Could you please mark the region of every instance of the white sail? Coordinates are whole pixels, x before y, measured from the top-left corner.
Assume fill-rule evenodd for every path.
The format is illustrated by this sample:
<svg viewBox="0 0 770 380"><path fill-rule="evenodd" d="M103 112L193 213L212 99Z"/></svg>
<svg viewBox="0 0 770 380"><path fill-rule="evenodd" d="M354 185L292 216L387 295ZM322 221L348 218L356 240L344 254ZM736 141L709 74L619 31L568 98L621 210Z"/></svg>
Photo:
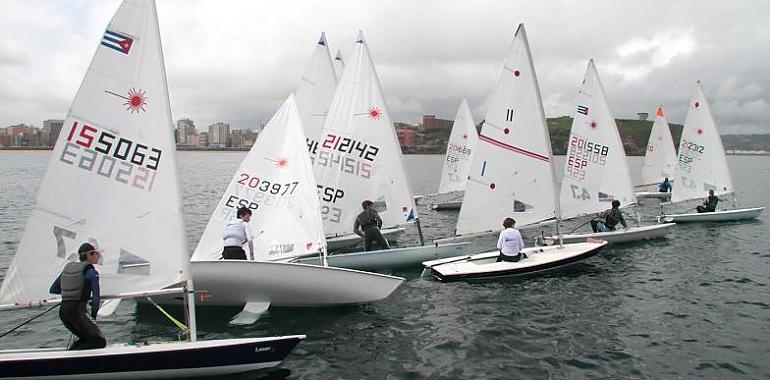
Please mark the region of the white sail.
<svg viewBox="0 0 770 380"><path fill-rule="evenodd" d="M585 214L598 212L611 208L611 200L619 200L623 207L636 203L636 197L631 181L625 153L615 121L608 106L604 89L592 59L590 60L577 100L576 110L567 147L567 154L560 199L563 217L567 218Z"/></svg>
<svg viewBox="0 0 770 380"><path fill-rule="evenodd" d="M468 179L468 175L471 167L473 152L476 148L478 138L478 134L466 99L464 97L456 115L448 143L438 192L441 193L446 193L464 190Z"/></svg>
<svg viewBox="0 0 770 380"><path fill-rule="evenodd" d="M345 66L341 50L338 49L337 53L334 59L333 66L338 80L341 79Z"/></svg>
<svg viewBox="0 0 770 380"><path fill-rule="evenodd" d="M159 289L179 282L187 274L187 256L168 92L155 6L152 1L124 1L106 29L66 118L38 192L37 197L20 244L0 290L0 302L20 302L51 297L49 287L68 261L77 260L77 249L83 242L91 242L102 252L103 264L96 267L100 273L102 294L108 295Z"/></svg>
<svg viewBox="0 0 770 380"><path fill-rule="evenodd" d="M708 195L708 190L713 189L716 195L730 193L734 191L732 180L730 175L722 142L703 92L700 82L697 82L695 92L690 102L680 142L678 160L674 175L675 180L670 201L677 202L691 199L704 198Z"/></svg>
<svg viewBox="0 0 770 380"><path fill-rule="evenodd" d="M325 118L337 87L338 78L335 73L325 35L323 31L313 53L305 68L302 77L295 91L296 102L301 118L308 149L313 157L316 153L318 148L318 141Z"/></svg>
<svg viewBox="0 0 770 380"><path fill-rule="evenodd" d="M499 229L505 217L515 217L518 227L555 217L558 207L555 192L555 182L551 146L536 75L523 23L518 29L506 57L494 91L489 101L489 106L476 148L457 225L456 235L460 235Z"/></svg>
<svg viewBox="0 0 770 380"><path fill-rule="evenodd" d="M666 177L673 179L674 170L677 160L677 155L668 123L665 116L665 112L663 106L659 106L656 111L656 118L652 127L642 168L640 178L640 185L649 185L661 183Z"/></svg>
<svg viewBox="0 0 770 380"><path fill-rule="evenodd" d="M318 153L315 159L315 172L318 185L326 235L351 233L356 215L361 211L361 201L373 200L385 226L401 225L412 217L416 217L413 199L406 174L399 143L382 92L380 83L362 33L359 33L354 52L344 72L326 118L319 143Z"/></svg>
<svg viewBox="0 0 770 380"><path fill-rule="evenodd" d="M223 250L223 229L226 222L235 219L237 207L247 207L253 210L250 226L254 237L253 245L256 260L274 260L317 252L325 245L325 241L318 197L311 161L303 147L304 135L302 131L301 121L293 95L289 97L265 127L237 170L211 217L193 254L192 260L215 260L220 258Z"/></svg>

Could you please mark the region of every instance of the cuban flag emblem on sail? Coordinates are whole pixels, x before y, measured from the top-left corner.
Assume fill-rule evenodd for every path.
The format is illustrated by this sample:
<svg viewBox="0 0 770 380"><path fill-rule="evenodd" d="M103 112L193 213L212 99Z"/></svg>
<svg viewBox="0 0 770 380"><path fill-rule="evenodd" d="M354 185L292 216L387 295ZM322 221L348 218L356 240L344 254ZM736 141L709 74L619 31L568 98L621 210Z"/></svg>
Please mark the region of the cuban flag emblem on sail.
<svg viewBox="0 0 770 380"><path fill-rule="evenodd" d="M588 115L588 111L589 111L588 107L582 105L578 105L577 108L577 112L584 115Z"/></svg>
<svg viewBox="0 0 770 380"><path fill-rule="evenodd" d="M101 45L108 47L124 54L128 55L129 52L134 41L133 38L126 35L108 30L105 30L105 33L101 41Z"/></svg>
<svg viewBox="0 0 770 380"><path fill-rule="evenodd" d="M415 220L414 210L412 209L410 209L409 213L406 220L407 223L414 222Z"/></svg>

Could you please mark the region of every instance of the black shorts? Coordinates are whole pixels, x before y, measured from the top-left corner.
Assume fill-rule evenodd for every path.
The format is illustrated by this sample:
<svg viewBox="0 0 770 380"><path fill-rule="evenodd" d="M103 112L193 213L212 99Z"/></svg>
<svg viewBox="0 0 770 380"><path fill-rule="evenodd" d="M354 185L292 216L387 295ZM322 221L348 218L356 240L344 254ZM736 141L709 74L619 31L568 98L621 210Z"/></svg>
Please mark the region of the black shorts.
<svg viewBox="0 0 770 380"><path fill-rule="evenodd" d="M517 262L521 260L522 256L523 255L519 252L517 255L513 256L506 255L501 252L500 251L500 255L498 257L497 262L505 261L506 262Z"/></svg>
<svg viewBox="0 0 770 380"><path fill-rule="evenodd" d="M222 255L223 259L234 260L246 260L247 258L246 254L242 247L236 246L225 246Z"/></svg>

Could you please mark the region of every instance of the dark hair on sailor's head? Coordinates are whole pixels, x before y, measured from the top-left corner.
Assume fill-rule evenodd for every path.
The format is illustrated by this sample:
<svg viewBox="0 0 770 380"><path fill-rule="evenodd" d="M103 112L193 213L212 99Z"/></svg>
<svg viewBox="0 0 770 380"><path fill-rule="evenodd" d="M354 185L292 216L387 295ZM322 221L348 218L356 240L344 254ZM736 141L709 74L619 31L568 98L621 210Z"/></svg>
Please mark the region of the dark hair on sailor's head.
<svg viewBox="0 0 770 380"><path fill-rule="evenodd" d="M78 250L79 260L82 261L86 261L89 252L95 251L97 249L91 244L86 242L86 243L81 244L81 245Z"/></svg>
<svg viewBox="0 0 770 380"><path fill-rule="evenodd" d="M375 203L370 200L364 200L362 203L362 207L364 210L369 206L373 206L374 204Z"/></svg>
<svg viewBox="0 0 770 380"><path fill-rule="evenodd" d="M515 220L512 218L506 218L503 222L503 226L506 228L510 228L514 226L515 224Z"/></svg>
<svg viewBox="0 0 770 380"><path fill-rule="evenodd" d="M612 207L615 208L619 207L621 203L617 200L613 200L612 203Z"/></svg>
<svg viewBox="0 0 770 380"><path fill-rule="evenodd" d="M714 191L714 189L709 189L709 195L713 195Z"/></svg>
<svg viewBox="0 0 770 380"><path fill-rule="evenodd" d="M249 208L245 207L239 207L237 211L237 217L240 218L243 216L248 215L252 215L252 212Z"/></svg>

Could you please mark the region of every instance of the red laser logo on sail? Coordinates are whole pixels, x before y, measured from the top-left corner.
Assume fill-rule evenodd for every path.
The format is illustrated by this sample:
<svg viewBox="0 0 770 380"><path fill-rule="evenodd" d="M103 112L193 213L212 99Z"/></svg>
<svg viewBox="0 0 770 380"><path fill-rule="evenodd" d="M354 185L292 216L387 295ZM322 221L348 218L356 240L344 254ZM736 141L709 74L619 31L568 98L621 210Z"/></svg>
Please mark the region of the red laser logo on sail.
<svg viewBox="0 0 770 380"><path fill-rule="evenodd" d="M127 107L126 110L132 113L146 112L145 106L147 105L147 100L146 91L139 89L132 88L128 91L127 96L122 95L106 90L104 92L113 95L125 100L126 101L122 104Z"/></svg>
<svg viewBox="0 0 770 380"><path fill-rule="evenodd" d="M276 167L280 169L284 169L284 168L288 167L288 159L286 158L280 158L276 160L274 160L270 158L265 157L265 159L269 161L274 162Z"/></svg>
<svg viewBox="0 0 770 380"><path fill-rule="evenodd" d="M382 114L381 110L377 107L373 106L368 109L368 114L370 119L375 120L379 120L382 118Z"/></svg>

